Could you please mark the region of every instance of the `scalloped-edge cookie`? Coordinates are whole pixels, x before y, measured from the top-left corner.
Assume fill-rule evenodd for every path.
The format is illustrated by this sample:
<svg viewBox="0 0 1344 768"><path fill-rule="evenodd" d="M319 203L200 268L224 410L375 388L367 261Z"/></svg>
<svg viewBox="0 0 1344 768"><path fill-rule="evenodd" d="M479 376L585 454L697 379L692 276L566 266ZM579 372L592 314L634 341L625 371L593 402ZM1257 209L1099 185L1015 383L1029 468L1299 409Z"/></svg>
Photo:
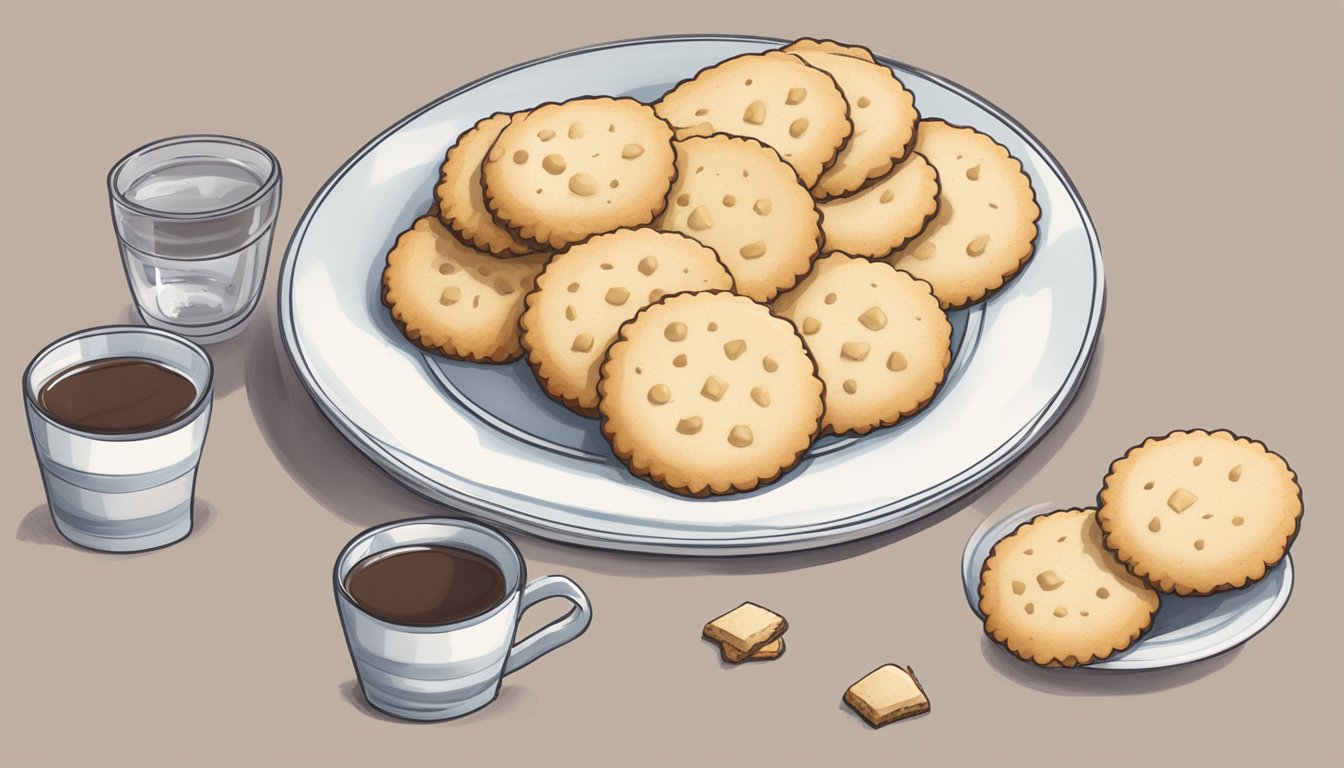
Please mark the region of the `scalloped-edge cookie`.
<svg viewBox="0 0 1344 768"><path fill-rule="evenodd" d="M669 294L699 290L731 290L734 281L713 250L684 235L648 229L625 229L594 237L553 257L526 300L527 308L520 320L523 346L528 351L528 361L546 392L584 416L597 416L599 367L620 326L644 307Z"/></svg>
<svg viewBox="0 0 1344 768"><path fill-rule="evenodd" d="M633 320L623 325L603 364L599 387L602 430L615 454L635 474L676 493L693 496L748 491L776 480L796 464L817 436L823 411L823 383L793 326L748 298L724 292L701 292L671 295L641 311Z"/></svg>
<svg viewBox="0 0 1344 768"><path fill-rule="evenodd" d="M1003 286L1006 280L1019 272L1032 255L1040 212L1031 183L1020 162L990 136L970 128L952 125L941 120L925 119L918 124L914 151L924 156L937 170L940 189L937 213L921 233L887 258L895 266L931 283L944 308L959 308L982 300Z"/></svg>
<svg viewBox="0 0 1344 768"><path fill-rule="evenodd" d="M679 136L723 133L754 138L774 148L797 172L806 187L812 187L831 164L853 131L846 101L832 76L790 53L768 51L737 56L701 70L695 76L678 84L654 105L657 113L682 132Z"/></svg>
<svg viewBox="0 0 1344 768"><path fill-rule="evenodd" d="M1160 602L1158 594L1121 564L1102 544L1102 534L1093 509L1069 509L1036 516L996 543L982 568L979 589L979 608L985 616L984 628L989 637L1020 658L1042 666L1074 667L1105 659L1125 649L1149 629Z"/></svg>
<svg viewBox="0 0 1344 768"><path fill-rule="evenodd" d="M877 63L871 53L864 48L845 46L833 42L804 38L784 47L782 51L796 55L808 63L831 74L847 101L853 133L841 149L833 163L812 186L814 197L823 200L849 194L884 176L907 155L915 137L915 126L919 118L913 94L906 89L890 68Z"/></svg>
<svg viewBox="0 0 1344 768"><path fill-rule="evenodd" d="M482 165L491 146L513 116L507 113L496 113L479 121L471 128L464 132L447 152L441 168L440 180L434 189L439 218L459 239L473 248L503 257L527 255L536 252L533 247L519 240L495 221L485 204L481 182ZM515 114L526 116L526 111Z"/></svg>
<svg viewBox="0 0 1344 768"><path fill-rule="evenodd" d="M1225 431L1174 431L1163 437L1150 437L1113 463L1098 497L1098 520L1105 535L1104 544L1134 573L1160 591L1182 595L1204 595L1244 587L1263 578L1270 567L1281 561L1297 534L1303 506L1296 475L1283 458L1258 441Z"/></svg>
<svg viewBox="0 0 1344 768"><path fill-rule="evenodd" d="M484 199L493 216L517 237L543 248L560 249L596 234L649 224L663 209L675 173L671 127L648 106L630 98L587 97L539 106L509 122L488 151L482 169Z"/></svg>
<svg viewBox="0 0 1344 768"><path fill-rule="evenodd" d="M383 273L383 301L403 334L418 345L455 359L492 363L509 362L522 356L518 320L523 311L525 294L531 291L548 258L542 254L503 259L469 248L449 233L437 216L429 215L419 218L410 229L401 234L387 256L387 265Z"/></svg>
<svg viewBox="0 0 1344 768"><path fill-rule="evenodd" d="M815 202L791 166L783 162L775 150L751 138L716 134L706 137L693 137L675 142L678 178L669 192L669 204L655 226L662 230L684 234L715 250L734 278L737 292L758 301L768 301L807 273L822 244L821 221Z"/></svg>
<svg viewBox="0 0 1344 768"><path fill-rule="evenodd" d="M928 284L886 264L835 252L816 261L811 272L794 288L778 296L770 306L775 313L791 321L800 332L826 386L824 427L832 432L865 434L875 428L889 426L922 410L933 398L943 380L950 361L951 326Z"/></svg>
<svg viewBox="0 0 1344 768"><path fill-rule="evenodd" d="M873 259L884 259L923 231L938 209L939 201L939 183L937 171L921 154L912 152L883 178L859 192L819 203L818 207L822 214L823 252L841 252Z"/></svg>

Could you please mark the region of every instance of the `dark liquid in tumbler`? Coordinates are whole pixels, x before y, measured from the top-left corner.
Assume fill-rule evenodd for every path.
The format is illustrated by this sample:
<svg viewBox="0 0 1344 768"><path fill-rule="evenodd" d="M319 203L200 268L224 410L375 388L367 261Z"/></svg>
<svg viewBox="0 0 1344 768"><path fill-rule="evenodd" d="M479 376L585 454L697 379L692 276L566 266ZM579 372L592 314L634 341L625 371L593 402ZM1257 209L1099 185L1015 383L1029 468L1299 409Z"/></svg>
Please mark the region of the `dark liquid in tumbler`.
<svg viewBox="0 0 1344 768"><path fill-rule="evenodd" d="M167 367L141 358L122 357L104 359L75 365L56 374L42 387L37 396L39 408L58 423L84 431L105 434L127 434L152 430L169 425L186 414L196 400L197 390L189 378Z"/></svg>
<svg viewBox="0 0 1344 768"><path fill-rule="evenodd" d="M414 626L434 626L455 623L484 613L500 603L505 595L505 579L501 570L487 558L463 549L438 545L416 545L389 550L366 558L355 565L345 579L346 589L357 605L369 613L391 623Z"/></svg>

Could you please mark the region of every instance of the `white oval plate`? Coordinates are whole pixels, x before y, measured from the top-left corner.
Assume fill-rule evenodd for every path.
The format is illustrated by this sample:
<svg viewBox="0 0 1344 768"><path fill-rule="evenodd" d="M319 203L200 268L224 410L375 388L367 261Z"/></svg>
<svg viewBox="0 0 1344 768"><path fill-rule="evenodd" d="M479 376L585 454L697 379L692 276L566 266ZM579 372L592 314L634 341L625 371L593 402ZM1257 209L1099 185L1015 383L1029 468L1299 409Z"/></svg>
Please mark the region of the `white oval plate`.
<svg viewBox="0 0 1344 768"><path fill-rule="evenodd" d="M1087 665L1088 669L1132 670L1158 668L1183 664L1214 656L1244 643L1271 623L1286 605L1292 591L1293 571L1291 558L1286 553L1281 562L1269 570L1263 579L1243 589L1224 592L1204 597L1183 597L1163 594L1153 625L1142 637L1127 649L1103 661ZM982 567L996 543L1013 532L1016 527L1036 516L1063 508L1053 504L1038 504L1014 511L1000 518L988 518L971 536L964 551L962 567L964 590L970 607L983 622L985 617L979 608L979 584Z"/></svg>
<svg viewBox="0 0 1344 768"><path fill-rule="evenodd" d="M611 454L595 422L575 416L546 397L523 362L502 366L470 365L423 353L400 335L379 299L379 283L386 253L398 235L428 208L443 153L461 132L485 115L588 94L627 95L649 101L705 66L740 53L768 49L783 42L761 38L696 36L634 40L560 54L494 74L456 90L393 125L346 162L317 194L295 230L281 266L280 315L284 340L294 366L314 399L343 434L386 471L420 494L499 523L561 541L625 550L698 555L725 555L793 550L827 545L894 528L944 507L1000 472L1047 431L1073 397L1089 360L1100 328L1104 292L1100 250L1087 213L1063 171L1039 143L1005 114L962 87L884 58L914 93L922 114L977 127L1007 146L1029 172L1042 210L1036 254L1023 273L987 303L953 314L955 353L948 379L930 409L900 425L859 438L822 440L783 480L755 492L706 500L681 498L630 475Z"/></svg>

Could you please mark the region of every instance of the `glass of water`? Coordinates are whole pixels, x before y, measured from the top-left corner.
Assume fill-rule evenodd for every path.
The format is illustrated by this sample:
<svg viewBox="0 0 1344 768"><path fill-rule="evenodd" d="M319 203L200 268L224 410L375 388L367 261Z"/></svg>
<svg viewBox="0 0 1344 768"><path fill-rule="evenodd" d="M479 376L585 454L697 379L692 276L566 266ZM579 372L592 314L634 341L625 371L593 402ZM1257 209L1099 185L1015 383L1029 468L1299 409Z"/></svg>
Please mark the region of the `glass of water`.
<svg viewBox="0 0 1344 768"><path fill-rule="evenodd" d="M265 148L242 139L215 135L192 135L164 139L139 148L120 160L110 171L108 179L113 219L133 300L146 323L206 343L224 340L240 332L259 300L280 200L281 172L277 158Z"/></svg>

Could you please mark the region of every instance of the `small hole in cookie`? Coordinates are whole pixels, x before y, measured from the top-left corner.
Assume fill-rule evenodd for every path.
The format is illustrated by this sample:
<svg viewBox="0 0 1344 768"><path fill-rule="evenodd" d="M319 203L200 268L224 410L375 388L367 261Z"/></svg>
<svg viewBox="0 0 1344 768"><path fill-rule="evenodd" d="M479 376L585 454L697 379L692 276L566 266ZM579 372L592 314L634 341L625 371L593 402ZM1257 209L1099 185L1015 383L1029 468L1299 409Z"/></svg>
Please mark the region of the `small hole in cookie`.
<svg viewBox="0 0 1344 768"><path fill-rule="evenodd" d="M636 366L634 370L637 375L638 375L642 374L642 370L640 366Z"/></svg>
<svg viewBox="0 0 1344 768"><path fill-rule="evenodd" d="M478 273L483 276L489 276L491 273L491 268L487 265L482 264L477 267Z"/></svg>
<svg viewBox="0 0 1344 768"><path fill-rule="evenodd" d="M1231 519L1231 523L1235 526L1241 526L1244 522L1244 518L1240 516L1235 516Z"/></svg>
<svg viewBox="0 0 1344 768"><path fill-rule="evenodd" d="M1206 514L1202 516L1202 519L1211 519L1215 516L1212 514Z"/></svg>
<svg viewBox="0 0 1344 768"><path fill-rule="evenodd" d="M615 128L614 124L609 124L608 131L610 133L614 133L616 129Z"/></svg>
<svg viewBox="0 0 1344 768"><path fill-rule="evenodd" d="M473 309L478 308L480 301L480 295L478 294L473 298L472 305Z"/></svg>
<svg viewBox="0 0 1344 768"><path fill-rule="evenodd" d="M453 264L445 262L445 263L440 265L438 269L439 269L440 273L446 275L454 273L456 271L456 267Z"/></svg>
<svg viewBox="0 0 1344 768"><path fill-rule="evenodd" d="M1199 456L1195 456L1192 462L1194 466L1200 466L1204 460Z"/></svg>
<svg viewBox="0 0 1344 768"><path fill-rule="evenodd" d="M580 288L580 284L576 282L569 284L567 288L568 292L573 293L577 292Z"/></svg>
<svg viewBox="0 0 1344 768"><path fill-rule="evenodd" d="M610 182L609 186L612 188L617 188L619 185L619 181L614 179Z"/></svg>
<svg viewBox="0 0 1344 768"><path fill-rule="evenodd" d="M1194 540L1194 549L1202 551L1205 546L1205 540Z"/></svg>
<svg viewBox="0 0 1344 768"><path fill-rule="evenodd" d="M674 367L681 368L686 366L688 361L686 354L681 354L676 356L673 360Z"/></svg>
<svg viewBox="0 0 1344 768"><path fill-rule="evenodd" d="M1107 599L1109 596L1109 591L1104 587L1096 590L1096 596L1101 599Z"/></svg>
<svg viewBox="0 0 1344 768"><path fill-rule="evenodd" d="M1065 541L1067 538L1067 536L1062 536L1057 539L1057 543L1061 543Z"/></svg>
<svg viewBox="0 0 1344 768"><path fill-rule="evenodd" d="M828 305L834 304L837 299L837 295L834 293L828 293L824 299L824 303Z"/></svg>
<svg viewBox="0 0 1344 768"><path fill-rule="evenodd" d="M753 80L749 78L745 80L744 85L747 86L751 86L753 82Z"/></svg>
<svg viewBox="0 0 1344 768"><path fill-rule="evenodd" d="M536 194L540 194L544 191L543 190L542 188L538 188L537 190L536 188Z"/></svg>
<svg viewBox="0 0 1344 768"><path fill-rule="evenodd" d="M613 270L613 265L609 263L603 263L599 266L603 270Z"/></svg>
<svg viewBox="0 0 1344 768"><path fill-rule="evenodd" d="M715 332L719 328L715 322L709 322L706 329L710 332Z"/></svg>
<svg viewBox="0 0 1344 768"><path fill-rule="evenodd" d="M700 108L695 111L694 115L698 117L707 115L709 112L709 108Z"/></svg>
<svg viewBox="0 0 1344 768"><path fill-rule="evenodd" d="M745 178L749 177L749 171L743 168L742 175Z"/></svg>
<svg viewBox="0 0 1344 768"><path fill-rule="evenodd" d="M1146 490L1150 490L1154 488L1154 483L1150 481L1150 482L1147 483L1142 487Z"/></svg>
<svg viewBox="0 0 1344 768"><path fill-rule="evenodd" d="M1024 609L1027 614L1034 614L1034 603L1027 603L1024 607Z"/></svg>
<svg viewBox="0 0 1344 768"><path fill-rule="evenodd" d="M694 173L697 174L702 173L704 169L703 165L699 167L698 166Z"/></svg>
<svg viewBox="0 0 1344 768"><path fill-rule="evenodd" d="M1029 556L1034 554L1034 549L1029 548L1025 550L1024 549L1024 554Z"/></svg>

